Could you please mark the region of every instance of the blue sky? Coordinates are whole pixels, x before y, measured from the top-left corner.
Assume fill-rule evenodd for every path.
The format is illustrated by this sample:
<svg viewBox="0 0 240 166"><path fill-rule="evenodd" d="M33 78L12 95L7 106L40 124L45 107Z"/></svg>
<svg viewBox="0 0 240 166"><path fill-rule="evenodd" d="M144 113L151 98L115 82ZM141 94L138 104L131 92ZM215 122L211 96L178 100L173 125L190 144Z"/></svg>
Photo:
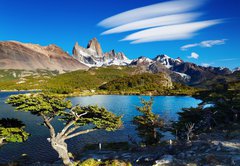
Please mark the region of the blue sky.
<svg viewBox="0 0 240 166"><path fill-rule="evenodd" d="M159 54L166 54L173 58L180 57L184 60L200 64L218 66L222 66L232 68L240 66L240 35L239 31L240 27L240 0L172 0L174 1L164 0L93 0L89 1L85 0L0 0L0 41L15 40L23 42L37 43L41 45L46 45L54 43L70 53L77 40L81 46L86 46L88 41L96 36L105 52L114 49L118 51L122 51L131 59L141 56L146 56L152 58ZM110 34L107 31L117 27L116 32ZM130 25L132 31L127 31ZM119 32L119 27L123 29ZM100 35L104 32L108 34ZM124 42L119 40L125 39ZM120 13L125 12L125 14Z"/></svg>

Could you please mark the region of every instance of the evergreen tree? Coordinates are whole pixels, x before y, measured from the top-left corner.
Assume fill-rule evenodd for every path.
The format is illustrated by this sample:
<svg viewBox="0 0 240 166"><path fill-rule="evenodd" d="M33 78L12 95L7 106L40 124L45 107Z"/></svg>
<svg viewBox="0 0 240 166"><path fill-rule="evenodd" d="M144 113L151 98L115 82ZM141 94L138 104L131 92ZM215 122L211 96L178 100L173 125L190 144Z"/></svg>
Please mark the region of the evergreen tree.
<svg viewBox="0 0 240 166"><path fill-rule="evenodd" d="M151 144L149 145L155 144L159 142L161 137L162 137L161 133L157 130L163 126L163 120L157 115L152 112L153 98L152 98L148 101L145 100L141 98L141 102L143 106L139 106L135 108L142 114L142 115L134 117L133 123L137 125L137 130L139 134L143 139L145 144Z"/></svg>
<svg viewBox="0 0 240 166"><path fill-rule="evenodd" d="M112 131L118 129L122 124L121 120L121 116L117 116L103 108L99 108L98 106L89 106L83 107L78 105L73 107L69 100L64 100L64 98L45 94L42 93L38 94L34 94L22 95L24 94L10 96L7 102L17 108L15 110L30 112L33 114L42 118L45 126L49 129L50 135L50 141L53 148L59 155L65 165L73 165L73 163L71 162L67 147L67 145L65 141L71 138L94 131L99 129L103 129L108 131ZM65 126L60 132L56 132L51 122L55 117L64 122L65 122ZM77 130L82 126L87 126L85 125L93 126L86 130Z"/></svg>
<svg viewBox="0 0 240 166"><path fill-rule="evenodd" d="M16 119L3 118L1 119L0 120L0 145L1 147L4 143L13 142L23 142L27 140L29 135L29 133L28 133L24 130L25 126L22 122Z"/></svg>

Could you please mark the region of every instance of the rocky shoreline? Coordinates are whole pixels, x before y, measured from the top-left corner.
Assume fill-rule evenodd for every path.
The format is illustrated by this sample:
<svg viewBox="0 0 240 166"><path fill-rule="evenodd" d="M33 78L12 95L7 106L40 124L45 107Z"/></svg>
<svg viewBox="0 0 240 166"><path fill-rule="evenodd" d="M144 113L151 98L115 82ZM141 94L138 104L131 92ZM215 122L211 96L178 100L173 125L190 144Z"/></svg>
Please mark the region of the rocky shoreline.
<svg viewBox="0 0 240 166"><path fill-rule="evenodd" d="M141 166L151 166L149 165L158 166L166 165L173 166L196 166L200 165L211 166L219 165L240 166L240 138L226 139L222 133L219 137L219 133L217 134L200 134L200 139L189 142L180 142L176 141L172 146L168 144L154 147L148 147L136 149L129 151L122 152L106 151L98 151L100 152L93 151L89 151L82 159L90 158L94 158L98 160L117 159L127 161L131 161L132 165Z"/></svg>
<svg viewBox="0 0 240 166"><path fill-rule="evenodd" d="M92 158L99 161L112 160L116 159L124 161L129 162L134 166L214 166L218 165L225 166L240 166L240 134L234 134L234 137L229 137L223 132L216 132L212 133L204 133L198 136L198 139L189 142L173 141L172 145L169 144L169 141L163 142L158 146L144 147L134 146L127 150L111 150L107 149L97 150L84 150L81 152L82 156L75 156L77 160L83 161L87 159ZM32 164L28 163L27 165L38 166L59 166L63 164L60 160L53 163L45 163L37 162ZM27 161L23 162L19 165L26 165ZM14 165L14 163L11 164Z"/></svg>

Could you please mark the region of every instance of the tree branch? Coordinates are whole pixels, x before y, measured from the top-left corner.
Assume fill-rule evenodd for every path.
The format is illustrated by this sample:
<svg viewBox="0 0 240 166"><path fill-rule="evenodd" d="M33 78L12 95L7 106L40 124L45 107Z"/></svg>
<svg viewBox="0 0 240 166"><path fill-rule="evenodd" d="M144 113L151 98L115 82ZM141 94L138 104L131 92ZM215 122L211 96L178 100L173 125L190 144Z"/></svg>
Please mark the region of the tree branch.
<svg viewBox="0 0 240 166"><path fill-rule="evenodd" d="M51 117L47 119L49 120L47 121L51 122L53 118L54 117Z"/></svg>
<svg viewBox="0 0 240 166"><path fill-rule="evenodd" d="M44 124L49 128L50 132L50 134L51 138L55 137L56 133L55 135L55 131L53 127L50 122L52 120L47 117L42 113L41 112L41 116L42 116L44 120Z"/></svg>
<svg viewBox="0 0 240 166"><path fill-rule="evenodd" d="M60 134L61 136L70 134L68 133L69 134L65 134L69 128L70 127L82 116L86 115L88 113L86 112L79 115L78 114L73 112L72 110L74 110L72 109L76 107L73 107L70 111L75 117L75 119L70 121L62 130Z"/></svg>
<svg viewBox="0 0 240 166"><path fill-rule="evenodd" d="M89 130L80 131L76 133L70 135L65 138L68 139L69 139L79 135L84 134L95 131L95 130L99 130L97 129L87 129Z"/></svg>
<svg viewBox="0 0 240 166"><path fill-rule="evenodd" d="M81 126L76 126L74 127L69 129L69 130L65 132L64 136L67 136L73 132Z"/></svg>

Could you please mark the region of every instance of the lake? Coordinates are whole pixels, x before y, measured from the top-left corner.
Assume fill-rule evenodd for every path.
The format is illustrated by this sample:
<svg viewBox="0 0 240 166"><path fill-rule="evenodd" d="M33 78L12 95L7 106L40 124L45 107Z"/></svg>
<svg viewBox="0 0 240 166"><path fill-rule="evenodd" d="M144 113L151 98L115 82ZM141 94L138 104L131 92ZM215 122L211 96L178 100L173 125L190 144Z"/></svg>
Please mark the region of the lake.
<svg viewBox="0 0 240 166"><path fill-rule="evenodd" d="M88 105L97 105L106 107L110 111L118 115L123 115L123 128L114 132L98 131L79 136L79 137L71 139L67 141L69 150L70 152L77 153L84 145L102 142L120 142L129 141L129 137L130 137L138 141L140 140L136 133L135 128L131 121L135 115L139 115L135 108L135 107L140 105L140 101L139 96L103 95L95 95L97 96L77 97L69 98L73 104ZM14 108L4 102L10 94L26 93L28 92L0 92L0 118L16 118L23 121L26 125L26 129L31 135L27 141L23 143L9 143L0 148L0 163L4 163L18 159L23 154L28 154L29 161L34 162L38 161L53 162L59 159L58 158L57 154L51 147L47 139L49 135L48 129L41 125L42 121L41 117L34 116L29 113L14 111ZM186 96L155 96L154 99L153 112L156 113L169 120L178 120L177 112L181 111L182 108L195 107L202 101ZM58 129L62 129L62 124L57 121L53 121L55 127ZM170 139L172 136L168 132L163 139ZM140 96L144 99L148 99L151 97L145 96Z"/></svg>

